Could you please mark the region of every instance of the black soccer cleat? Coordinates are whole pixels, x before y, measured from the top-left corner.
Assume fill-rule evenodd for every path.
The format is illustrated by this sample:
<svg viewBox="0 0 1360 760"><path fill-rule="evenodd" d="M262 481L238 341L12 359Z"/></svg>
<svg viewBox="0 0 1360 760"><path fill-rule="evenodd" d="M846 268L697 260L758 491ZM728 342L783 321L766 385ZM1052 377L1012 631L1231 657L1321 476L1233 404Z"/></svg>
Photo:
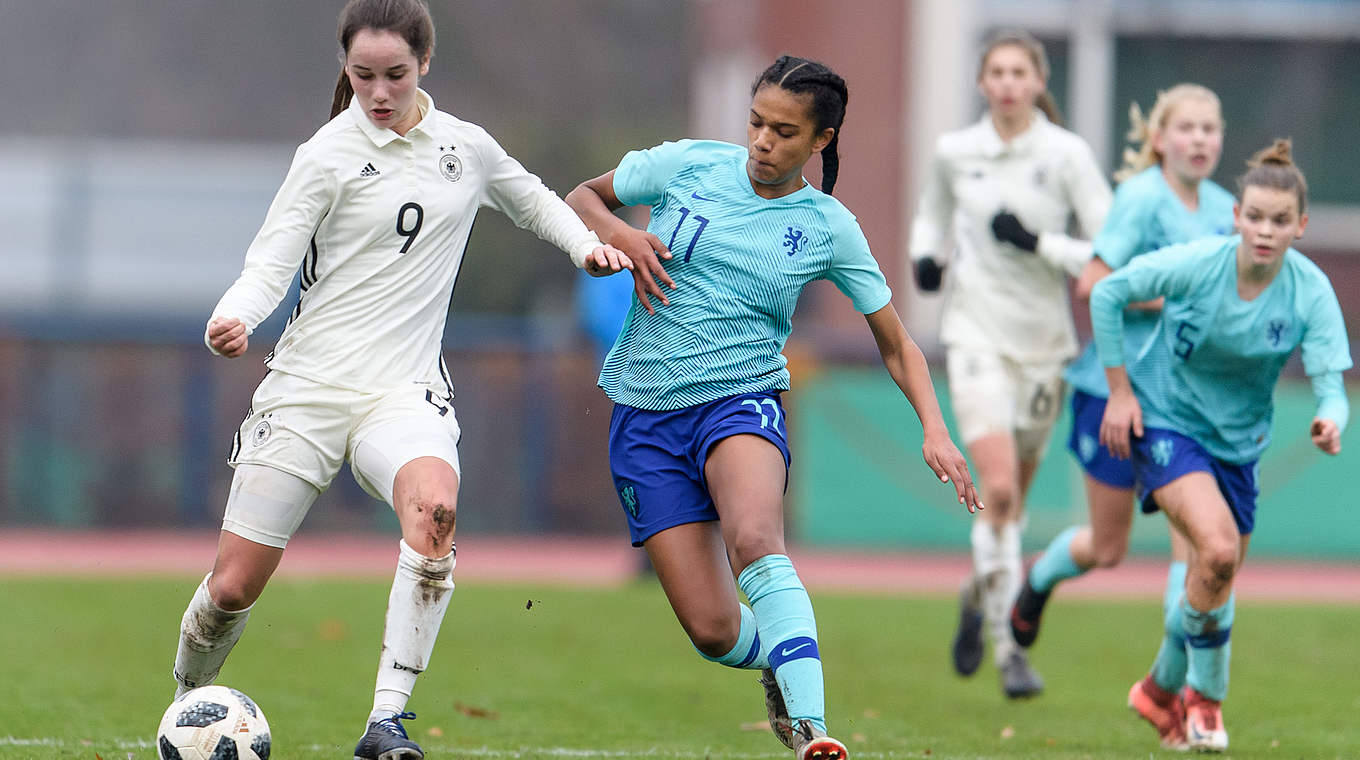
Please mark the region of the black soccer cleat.
<svg viewBox="0 0 1360 760"><path fill-rule="evenodd" d="M952 660L954 668L959 675L970 676L978 670L982 659L984 646L982 634L983 615L977 595L976 583L971 578L961 589L959 598L960 610L959 624L952 646Z"/></svg>
<svg viewBox="0 0 1360 760"><path fill-rule="evenodd" d="M1034 697L1042 692L1044 685L1042 678L1031 666L1023 650L1017 650L1012 652L1000 666L1000 673L1003 691L1008 698L1014 699Z"/></svg>
<svg viewBox="0 0 1360 760"><path fill-rule="evenodd" d="M1042 613L1051 592L1039 592L1034 590L1027 574L1020 591L1010 610L1009 622L1011 631L1016 643L1025 648L1031 647L1038 636Z"/></svg>
<svg viewBox="0 0 1360 760"><path fill-rule="evenodd" d="M357 744L354 753L354 760L422 760L424 755L419 745L409 739L406 731L400 721L416 719L416 714L409 712L404 712L394 716L369 723L366 731Z"/></svg>

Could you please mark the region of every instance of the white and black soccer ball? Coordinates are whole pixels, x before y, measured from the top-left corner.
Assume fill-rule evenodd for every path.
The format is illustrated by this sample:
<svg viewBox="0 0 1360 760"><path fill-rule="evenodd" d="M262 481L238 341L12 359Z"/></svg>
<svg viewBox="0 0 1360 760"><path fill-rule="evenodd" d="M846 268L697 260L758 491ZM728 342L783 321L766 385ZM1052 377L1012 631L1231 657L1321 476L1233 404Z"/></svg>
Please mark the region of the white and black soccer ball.
<svg viewBox="0 0 1360 760"><path fill-rule="evenodd" d="M159 726L157 737L158 759L163 760L268 760L271 748L270 730L265 716L253 700L238 690L219 685L210 685L191 690L173 702L166 710Z"/></svg>

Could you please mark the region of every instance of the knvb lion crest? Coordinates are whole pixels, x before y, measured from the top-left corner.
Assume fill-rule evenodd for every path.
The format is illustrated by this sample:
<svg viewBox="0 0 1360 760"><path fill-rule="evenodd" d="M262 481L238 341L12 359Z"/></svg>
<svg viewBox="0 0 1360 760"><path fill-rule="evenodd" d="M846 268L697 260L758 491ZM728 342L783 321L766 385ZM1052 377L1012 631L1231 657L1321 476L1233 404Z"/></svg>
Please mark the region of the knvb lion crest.
<svg viewBox="0 0 1360 760"><path fill-rule="evenodd" d="M1168 439L1162 439L1152 443L1151 450L1152 458L1156 464L1162 467L1166 467L1170 464L1174 451L1174 444L1172 440Z"/></svg>
<svg viewBox="0 0 1360 760"><path fill-rule="evenodd" d="M795 225L788 225L782 241L782 246L785 253L791 257L806 249L809 238L805 230L799 226Z"/></svg>
<svg viewBox="0 0 1360 760"><path fill-rule="evenodd" d="M1278 348L1283 340L1284 332L1288 326L1286 322L1282 320L1272 320L1268 323L1267 330L1267 338L1272 348Z"/></svg>
<svg viewBox="0 0 1360 760"><path fill-rule="evenodd" d="M619 489L620 498L623 505L630 515L636 518L639 513L639 503L636 491L632 484L624 484Z"/></svg>

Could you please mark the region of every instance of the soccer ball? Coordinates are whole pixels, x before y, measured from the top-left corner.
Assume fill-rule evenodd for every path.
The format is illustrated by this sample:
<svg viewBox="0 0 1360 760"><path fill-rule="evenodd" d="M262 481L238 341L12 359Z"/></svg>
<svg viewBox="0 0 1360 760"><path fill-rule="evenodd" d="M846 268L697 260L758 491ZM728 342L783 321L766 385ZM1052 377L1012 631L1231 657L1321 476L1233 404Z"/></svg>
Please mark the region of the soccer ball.
<svg viewBox="0 0 1360 760"><path fill-rule="evenodd" d="M250 698L240 691L218 684L192 689L174 701L166 710L159 726L157 737L158 759L163 760L269 760L271 744L270 731L265 715Z"/></svg>

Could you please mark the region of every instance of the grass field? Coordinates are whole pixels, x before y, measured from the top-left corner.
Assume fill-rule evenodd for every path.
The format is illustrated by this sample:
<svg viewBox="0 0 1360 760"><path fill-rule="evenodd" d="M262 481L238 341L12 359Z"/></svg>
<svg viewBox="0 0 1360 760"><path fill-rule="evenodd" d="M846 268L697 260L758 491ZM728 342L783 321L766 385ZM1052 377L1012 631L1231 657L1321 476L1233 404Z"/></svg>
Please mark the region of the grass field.
<svg viewBox="0 0 1360 760"><path fill-rule="evenodd" d="M409 707L421 716L409 725L431 758L786 758L792 756L763 728L765 711L755 673L733 671L702 661L690 648L654 583L640 582L617 590L463 584L457 590L432 663ZM1157 644L1157 601L1106 603L1058 599L1033 659L1049 684L1042 698L1018 704L1003 699L989 663L971 681L955 677L945 659L955 614L952 599L816 593L832 731L847 742L855 758L1148 758L1174 755L1158 750L1153 731L1124 708L1126 689L1144 673ZM197 580L75 580L0 578L0 758L154 759L151 738L173 688L169 674L180 616ZM255 697L271 721L276 759L349 758L370 702L387 582L278 580L268 589L220 680ZM1240 604L1234 634L1233 688L1225 713L1234 758L1339 758L1360 756L1360 645L1360 608L1286 605L1247 601Z"/></svg>

